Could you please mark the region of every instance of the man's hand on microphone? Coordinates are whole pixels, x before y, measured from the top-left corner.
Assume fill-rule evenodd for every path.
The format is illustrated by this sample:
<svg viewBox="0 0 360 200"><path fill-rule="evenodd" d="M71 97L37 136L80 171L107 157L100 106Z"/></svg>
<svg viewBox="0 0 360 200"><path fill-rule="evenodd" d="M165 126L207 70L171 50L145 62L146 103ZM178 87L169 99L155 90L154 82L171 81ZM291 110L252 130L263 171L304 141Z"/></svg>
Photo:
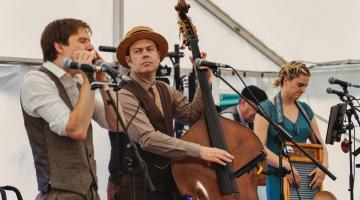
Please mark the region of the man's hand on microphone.
<svg viewBox="0 0 360 200"><path fill-rule="evenodd" d="M95 80L97 81L106 82L108 80L106 76L106 73L101 71L96 71L95 74ZM101 57L97 51L96 52L95 57L93 61L92 62L93 64L100 63L105 63L105 60Z"/></svg>
<svg viewBox="0 0 360 200"><path fill-rule="evenodd" d="M201 59L206 60L207 56L207 53L203 51L201 51L200 55L201 53ZM195 61L193 57L190 55L189 58L192 64L195 65Z"/></svg>
<svg viewBox="0 0 360 200"><path fill-rule="evenodd" d="M70 58L73 61L77 63L90 65L90 66L92 65L92 61L95 59L96 55L96 50L90 51L83 50L80 50L73 52ZM83 77L84 80L87 79L87 75L84 71L79 68L76 69L69 67L65 70L72 76L76 76L74 75L79 74Z"/></svg>
<svg viewBox="0 0 360 200"><path fill-rule="evenodd" d="M96 50L95 49L91 51L81 50L79 50L74 52L71 58L75 61L82 64L87 64L92 66L94 61L98 59L102 59ZM74 72L69 72L70 74L74 73L77 74L81 74L83 78L83 80L87 80L90 75L81 70L74 70ZM106 80L105 75L97 75L97 72L96 75L92 74L96 79L97 81L101 81L105 78Z"/></svg>
<svg viewBox="0 0 360 200"><path fill-rule="evenodd" d="M98 56L98 55L95 49L91 51L82 50L76 51L75 51L72 56L72 59L77 62L84 64L92 65L94 60L96 60Z"/></svg>
<svg viewBox="0 0 360 200"><path fill-rule="evenodd" d="M199 68L197 69L206 70L208 81L209 85L211 85L211 81L212 73L211 69L205 66L199 66L201 67L197 67ZM202 60L206 60L207 56L207 53L203 51L201 53L201 58ZM189 58L192 64L195 65L195 61L192 56L189 56Z"/></svg>

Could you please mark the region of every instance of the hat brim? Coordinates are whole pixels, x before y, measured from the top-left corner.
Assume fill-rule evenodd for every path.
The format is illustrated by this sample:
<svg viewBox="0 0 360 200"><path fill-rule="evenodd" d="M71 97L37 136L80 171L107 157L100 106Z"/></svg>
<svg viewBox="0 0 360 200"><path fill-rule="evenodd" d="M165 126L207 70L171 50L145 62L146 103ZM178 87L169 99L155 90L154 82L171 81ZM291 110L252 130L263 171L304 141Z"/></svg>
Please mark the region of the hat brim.
<svg viewBox="0 0 360 200"><path fill-rule="evenodd" d="M125 59L126 56L128 56L128 50L131 45L138 40L144 39L148 39L154 41L157 47L157 49L160 53L160 61L162 61L166 56L168 52L168 44L166 39L161 35L157 33L153 32L140 32L134 34L127 38L126 38L118 45L116 53L117 58L119 62L123 67L130 68Z"/></svg>

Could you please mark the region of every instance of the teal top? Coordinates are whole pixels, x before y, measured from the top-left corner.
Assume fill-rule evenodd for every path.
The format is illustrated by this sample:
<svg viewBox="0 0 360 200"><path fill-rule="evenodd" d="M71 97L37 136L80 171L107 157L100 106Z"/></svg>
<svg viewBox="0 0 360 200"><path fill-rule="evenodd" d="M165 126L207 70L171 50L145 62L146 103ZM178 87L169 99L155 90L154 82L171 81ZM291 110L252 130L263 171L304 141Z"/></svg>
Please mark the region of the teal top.
<svg viewBox="0 0 360 200"><path fill-rule="evenodd" d="M293 138L295 142L305 143L310 136L311 130L305 118L299 109L299 113L296 122L294 123L285 116L283 117L284 123L284 128ZM267 177L266 183L267 199L270 200L280 200L280 179L272 174ZM269 125L266 144L269 149L276 154L278 154L278 148L277 144L273 139L277 132L272 125ZM277 123L276 107L270 100L266 100L260 103L260 104L264 110L269 116L271 120ZM311 122L314 115L313 110L305 103L300 101L300 103ZM275 169L272 166L268 166L269 170Z"/></svg>

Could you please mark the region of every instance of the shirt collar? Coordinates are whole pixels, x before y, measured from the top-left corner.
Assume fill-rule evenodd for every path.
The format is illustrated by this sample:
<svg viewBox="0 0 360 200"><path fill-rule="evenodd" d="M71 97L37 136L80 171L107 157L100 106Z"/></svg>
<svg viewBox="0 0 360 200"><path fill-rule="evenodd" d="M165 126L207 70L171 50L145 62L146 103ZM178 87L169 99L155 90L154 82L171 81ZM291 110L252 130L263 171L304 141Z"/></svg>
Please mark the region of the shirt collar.
<svg viewBox="0 0 360 200"><path fill-rule="evenodd" d="M137 77L137 76L132 73L130 73L130 77L136 82L146 91L148 91L153 84L150 84Z"/></svg>
<svg viewBox="0 0 360 200"><path fill-rule="evenodd" d="M248 126L248 122L247 124L243 118L242 113L241 114L239 107L239 103L236 107L239 117L241 124L243 124L247 126Z"/></svg>
<svg viewBox="0 0 360 200"><path fill-rule="evenodd" d="M51 72L58 78L60 78L66 74L67 74L64 70L53 63L49 61L47 61L42 65Z"/></svg>
<svg viewBox="0 0 360 200"><path fill-rule="evenodd" d="M59 67L52 62L48 61L47 61L42 65L51 72L58 78L61 80L66 80L63 83L65 87L78 83L76 82L82 83L82 79L81 75L78 74L73 77L62 68Z"/></svg>

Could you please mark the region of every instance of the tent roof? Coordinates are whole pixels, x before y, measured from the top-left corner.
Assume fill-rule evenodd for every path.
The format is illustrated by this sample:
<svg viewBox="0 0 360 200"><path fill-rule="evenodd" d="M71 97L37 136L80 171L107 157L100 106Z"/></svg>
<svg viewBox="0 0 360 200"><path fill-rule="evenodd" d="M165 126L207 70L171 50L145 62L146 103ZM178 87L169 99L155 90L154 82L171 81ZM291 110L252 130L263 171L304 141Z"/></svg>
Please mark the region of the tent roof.
<svg viewBox="0 0 360 200"><path fill-rule="evenodd" d="M242 0L232 1L210 0L229 16L253 35L275 53L286 60L300 60L312 62L324 62L336 60L359 59L359 54L356 50L360 43L360 27L356 25L360 15L357 9L360 5L359 1L355 0L341 1L313 0L293 1L279 0L275 1L253 0L254 1ZM88 9L69 9L68 5L74 2L65 0L55 5L53 1L39 0L36 5L32 2L22 1L20 5L11 0L4 0L4 10L0 14L5 19L12 19L2 21L1 26L4 30L0 42L5 48L0 49L0 56L7 57L41 58L39 39L43 27L51 20L64 17L73 17L83 19L93 27L93 40L95 45L116 45L118 39L113 29L117 24L113 17L120 10L113 10L115 0L105 0L100 3L91 1L86 3L87 7L97 10L89 15ZM243 39L197 3L205 0L187 0L191 7L189 13L198 29L201 50L205 50L208 54L208 60L229 64L241 70L252 71L278 71L278 66ZM123 15L119 21L123 21L123 31L125 32L135 25L147 25L162 33L169 40L170 50L173 50L173 45L180 42L178 38L177 17L174 8L176 1L166 1L120 0L124 5ZM189 67L189 59L182 59L182 67ZM112 59L111 54L103 54L107 61ZM81 0L77 5L83 4Z"/></svg>
<svg viewBox="0 0 360 200"><path fill-rule="evenodd" d="M360 6L360 2L356 0L342 1L335 1L321 0L315 1L309 0L295 1L279 0L275 1L253 0L254 1L243 0L231 1L211 0L228 14L278 54L287 60L303 60L315 62L323 62L331 60L335 60L356 59L360 58L360 54L358 50L360 43L360 27L356 25L360 16L358 9Z"/></svg>

